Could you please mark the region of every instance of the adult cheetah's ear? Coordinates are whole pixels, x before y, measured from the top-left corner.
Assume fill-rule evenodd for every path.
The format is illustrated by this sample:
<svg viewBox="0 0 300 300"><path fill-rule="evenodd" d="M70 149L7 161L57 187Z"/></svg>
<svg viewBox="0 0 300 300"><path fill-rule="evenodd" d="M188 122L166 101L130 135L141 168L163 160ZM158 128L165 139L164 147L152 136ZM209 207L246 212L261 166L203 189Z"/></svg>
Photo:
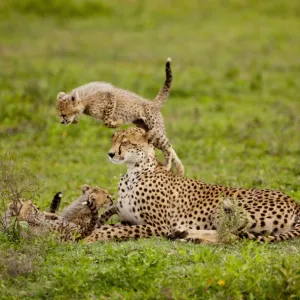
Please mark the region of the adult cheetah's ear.
<svg viewBox="0 0 300 300"><path fill-rule="evenodd" d="M59 92L57 96L57 100L59 100L63 99L63 97L67 94L64 92Z"/></svg>
<svg viewBox="0 0 300 300"><path fill-rule="evenodd" d="M89 185L85 184L81 187L81 189L83 194L85 194L92 189L91 188Z"/></svg>

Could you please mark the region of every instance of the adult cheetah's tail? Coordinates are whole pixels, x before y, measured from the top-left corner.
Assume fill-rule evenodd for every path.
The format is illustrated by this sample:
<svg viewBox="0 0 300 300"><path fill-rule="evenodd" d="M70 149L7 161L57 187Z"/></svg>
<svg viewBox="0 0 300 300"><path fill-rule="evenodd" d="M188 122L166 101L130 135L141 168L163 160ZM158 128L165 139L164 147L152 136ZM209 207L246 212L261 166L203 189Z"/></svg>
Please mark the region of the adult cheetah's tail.
<svg viewBox="0 0 300 300"><path fill-rule="evenodd" d="M172 75L171 64L171 58L168 58L166 62L165 67L166 77L164 85L157 95L153 102L153 103L159 110L162 106L167 100L169 96L170 91L173 77Z"/></svg>
<svg viewBox="0 0 300 300"><path fill-rule="evenodd" d="M296 238L300 237L300 216L298 213L298 218L295 224L293 229L287 232L276 235L262 236L263 235L254 236L253 234L249 233L244 233L242 236L247 238L250 239L256 240L260 242L278 242L282 241Z"/></svg>
<svg viewBox="0 0 300 300"><path fill-rule="evenodd" d="M90 222L86 228L86 230L81 234L81 238L83 238L89 235L94 229L96 225L98 218L98 210L94 201L95 200L89 199L88 200L82 203L82 205L87 205L91 212L91 217Z"/></svg>

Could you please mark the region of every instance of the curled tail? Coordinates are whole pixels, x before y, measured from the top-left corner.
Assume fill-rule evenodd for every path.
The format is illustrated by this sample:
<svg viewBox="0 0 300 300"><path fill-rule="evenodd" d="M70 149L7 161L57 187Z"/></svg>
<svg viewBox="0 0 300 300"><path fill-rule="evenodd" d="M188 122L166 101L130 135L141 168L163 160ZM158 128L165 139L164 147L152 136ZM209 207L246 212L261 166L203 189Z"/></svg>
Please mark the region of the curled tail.
<svg viewBox="0 0 300 300"><path fill-rule="evenodd" d="M91 217L90 221L88 225L85 229L84 232L81 233L81 238L83 238L89 235L94 229L96 225L98 218L98 210L94 201L90 199L82 203L82 205L87 205L91 212Z"/></svg>
<svg viewBox="0 0 300 300"><path fill-rule="evenodd" d="M55 194L51 203L50 208L50 213L56 213L58 211L60 204L62 196L62 194L63 193L59 192Z"/></svg>
<svg viewBox="0 0 300 300"><path fill-rule="evenodd" d="M171 58L168 58L166 62L165 67L166 77L164 85L157 95L153 102L154 105L159 109L161 108L163 104L167 101L170 91L173 77L172 75L171 64Z"/></svg>

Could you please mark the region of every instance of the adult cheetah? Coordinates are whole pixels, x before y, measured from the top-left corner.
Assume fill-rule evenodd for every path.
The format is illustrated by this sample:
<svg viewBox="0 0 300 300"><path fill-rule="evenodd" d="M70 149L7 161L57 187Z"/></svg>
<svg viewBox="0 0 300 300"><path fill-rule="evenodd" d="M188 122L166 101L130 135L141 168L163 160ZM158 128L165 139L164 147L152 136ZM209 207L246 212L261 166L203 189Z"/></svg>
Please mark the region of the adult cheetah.
<svg viewBox="0 0 300 300"><path fill-rule="evenodd" d="M78 118L80 114L85 114L97 119L102 120L107 127L114 128L123 124L132 123L149 131L148 136L156 147L164 153L166 167L169 171L173 160L179 176L184 174L184 168L180 160L171 145L166 135L163 116L160 111L163 104L167 101L171 87L172 80L171 59L168 59L165 66L166 78L164 85L154 100L150 101L132 92L118 88L106 82L92 82L76 88L69 93L61 92L57 94L57 113L59 116L62 124L78 123Z"/></svg>
<svg viewBox="0 0 300 300"><path fill-rule="evenodd" d="M201 181L185 178L168 171L159 164L156 158L153 145L149 143L147 135L143 129L137 128L132 128L117 132L112 136L112 146L109 152L110 160L115 164L127 164L127 173L120 179L118 200L116 206L120 219L131 223L131 226L117 227L105 226L94 230L90 236L86 238L87 243L99 240L135 238L154 236L172 236L175 232L184 233L186 239L195 241L202 240L217 241L216 229L218 228L222 208L224 204L224 199L233 199L243 212L242 216L246 221L246 225L242 234L248 238L272 242L284 240L300 236L300 206L291 198L280 191L234 188L210 184Z"/></svg>

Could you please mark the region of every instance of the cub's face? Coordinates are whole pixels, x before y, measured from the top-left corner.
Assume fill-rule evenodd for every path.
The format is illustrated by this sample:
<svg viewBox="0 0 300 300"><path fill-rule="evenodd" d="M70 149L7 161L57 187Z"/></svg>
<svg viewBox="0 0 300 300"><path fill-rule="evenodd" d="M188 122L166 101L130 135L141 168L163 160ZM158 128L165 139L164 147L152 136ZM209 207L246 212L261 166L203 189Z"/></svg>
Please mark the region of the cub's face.
<svg viewBox="0 0 300 300"><path fill-rule="evenodd" d="M67 94L63 92L60 92L57 96L57 108L56 106L57 113L60 118L61 125L62 124L68 125L72 123L75 124L79 122L78 120L78 116L83 112L84 108L84 107L77 93L73 95L74 94Z"/></svg>
<svg viewBox="0 0 300 300"><path fill-rule="evenodd" d="M40 213L38 208L37 206L33 204L31 200L18 200L20 201L10 203L8 209L9 216L16 217L18 221L25 221L30 222L30 221L35 219L35 218L39 217Z"/></svg>
<svg viewBox="0 0 300 300"><path fill-rule="evenodd" d="M113 205L113 197L109 194L107 190L97 187L99 186L91 187L90 186L86 184L82 186L82 193L87 196L89 200L93 200L97 209L108 207Z"/></svg>
<svg viewBox="0 0 300 300"><path fill-rule="evenodd" d="M115 132L112 138L112 145L109 151L108 155L111 162L117 164L121 164L125 163L129 164L133 164L141 162L146 159L150 146L148 143L147 135L143 129L139 128L129 128L128 130Z"/></svg>
<svg viewBox="0 0 300 300"><path fill-rule="evenodd" d="M97 209L110 207L111 206L113 205L113 199L108 192L108 191L105 190L97 187L92 188L92 192L89 197L89 199L94 201L95 204Z"/></svg>

